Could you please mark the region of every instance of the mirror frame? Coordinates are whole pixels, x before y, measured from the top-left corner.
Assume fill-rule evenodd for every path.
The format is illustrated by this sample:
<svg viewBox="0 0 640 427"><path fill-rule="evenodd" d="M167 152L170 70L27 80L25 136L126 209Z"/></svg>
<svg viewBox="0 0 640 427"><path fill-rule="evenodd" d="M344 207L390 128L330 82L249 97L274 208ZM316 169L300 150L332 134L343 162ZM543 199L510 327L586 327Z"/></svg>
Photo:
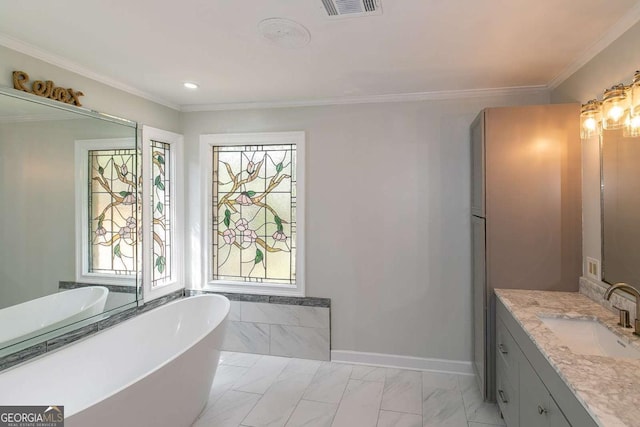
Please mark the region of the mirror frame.
<svg viewBox="0 0 640 427"><path fill-rule="evenodd" d="M604 164L604 141L607 130L601 129L598 136L599 154L600 194L600 248L601 252L600 257L600 281L610 287L616 284L611 281L606 280L605 274L606 268L605 245L605 187ZM622 288L619 294L631 300L635 298L630 292ZM629 283L630 286L639 290L640 292L640 283L635 285Z"/></svg>
<svg viewBox="0 0 640 427"><path fill-rule="evenodd" d="M39 96L26 92L8 87L0 86L0 94L9 96L15 98L29 101L75 113L115 123L134 128L137 132L138 126L137 122L89 109L85 107L80 107L64 103Z"/></svg>

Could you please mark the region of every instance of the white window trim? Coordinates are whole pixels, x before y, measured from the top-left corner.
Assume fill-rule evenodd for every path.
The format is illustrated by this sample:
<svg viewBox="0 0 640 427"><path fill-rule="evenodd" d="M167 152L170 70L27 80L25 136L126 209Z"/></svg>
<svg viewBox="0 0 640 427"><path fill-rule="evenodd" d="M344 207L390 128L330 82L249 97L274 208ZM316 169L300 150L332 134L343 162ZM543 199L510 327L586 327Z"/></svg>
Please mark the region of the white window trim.
<svg viewBox="0 0 640 427"><path fill-rule="evenodd" d="M287 132L248 133L210 134L200 136L200 159L202 202L202 289L220 292L241 293L281 296L305 296L305 132L301 131ZM210 280L211 272L212 220L213 214L211 205L212 195L212 160L213 146L236 145L279 145L282 144L296 144L296 279L295 285L264 283L257 285L247 282L214 280Z"/></svg>
<svg viewBox="0 0 640 427"><path fill-rule="evenodd" d="M183 217L184 213L183 182L183 172L182 168L183 158L183 139L182 135L143 125L142 130L142 174L143 178L142 193L143 203L142 207L143 229L142 250L143 263L142 267L143 285L143 300L147 302L161 297L185 287L184 274ZM153 252L152 221L153 215L152 196L153 186L151 144L152 139L171 145L171 169L172 175L170 179L171 184L170 193L172 198L171 209L172 221L171 240L172 244L171 269L172 273L170 279L152 288L153 268Z"/></svg>
<svg viewBox="0 0 640 427"><path fill-rule="evenodd" d="M107 139L75 140L75 178L76 232L76 281L83 283L116 285L136 287L136 275L112 275L89 272L89 243L89 230L87 226L89 222L88 201L88 151L93 150L136 149L136 143L135 138L113 138Z"/></svg>

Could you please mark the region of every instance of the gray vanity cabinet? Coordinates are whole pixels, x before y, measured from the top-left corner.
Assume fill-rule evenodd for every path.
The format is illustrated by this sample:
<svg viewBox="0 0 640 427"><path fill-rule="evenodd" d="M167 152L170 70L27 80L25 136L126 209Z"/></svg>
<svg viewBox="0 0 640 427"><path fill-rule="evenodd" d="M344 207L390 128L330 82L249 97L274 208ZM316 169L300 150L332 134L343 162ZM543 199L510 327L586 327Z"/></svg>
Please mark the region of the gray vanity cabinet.
<svg viewBox="0 0 640 427"><path fill-rule="evenodd" d="M496 306L496 385L497 401L505 421L508 427L593 427L597 425L564 382L551 366L525 332L498 299Z"/></svg>
<svg viewBox="0 0 640 427"><path fill-rule="evenodd" d="M519 427L519 403L520 399L519 392L519 386L518 377L514 380L506 374L506 369L503 363L498 356L496 377L497 395L497 401L506 424L510 427Z"/></svg>
<svg viewBox="0 0 640 427"><path fill-rule="evenodd" d="M497 401L505 421L509 427L519 427L519 404L520 400L519 377L519 366L520 362L524 357L519 348L501 320L497 318L496 333L496 391Z"/></svg>
<svg viewBox="0 0 640 427"><path fill-rule="evenodd" d="M562 413L542 381L535 372L529 363L525 362L520 364L520 384L521 388L520 415L520 427L569 427L571 426Z"/></svg>
<svg viewBox="0 0 640 427"><path fill-rule="evenodd" d="M549 405L547 411L547 415L549 422L549 427L571 427L571 425L560 409L556 403L553 399L551 395L549 395Z"/></svg>

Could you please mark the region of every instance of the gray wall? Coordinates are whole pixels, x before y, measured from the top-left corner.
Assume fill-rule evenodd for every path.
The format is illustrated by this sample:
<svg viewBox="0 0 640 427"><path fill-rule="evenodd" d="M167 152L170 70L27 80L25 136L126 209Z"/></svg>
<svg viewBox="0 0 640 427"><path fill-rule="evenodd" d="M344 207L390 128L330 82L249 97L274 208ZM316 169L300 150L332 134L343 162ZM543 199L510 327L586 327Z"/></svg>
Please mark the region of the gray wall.
<svg viewBox="0 0 640 427"><path fill-rule="evenodd" d="M573 102L580 102L584 103L593 98L601 99L603 90L621 82L630 83L634 72L640 65L640 49L637 44L640 39L640 23L637 23L600 53L571 76L551 93L551 99L553 103ZM583 191L583 257L591 257L601 261L600 178L600 164L599 141L597 137L582 142Z"/></svg>
<svg viewBox="0 0 640 427"><path fill-rule="evenodd" d="M201 201L199 159L199 135L208 133L304 130L307 136L307 210L306 295L332 298L332 349L372 352L467 361L471 359L471 299L470 286L469 125L481 109L488 106L549 102L546 95L531 96L480 98L459 100L236 111L187 113L183 115L188 194L186 203L187 229L186 247L188 286L200 287L199 243L201 226Z"/></svg>

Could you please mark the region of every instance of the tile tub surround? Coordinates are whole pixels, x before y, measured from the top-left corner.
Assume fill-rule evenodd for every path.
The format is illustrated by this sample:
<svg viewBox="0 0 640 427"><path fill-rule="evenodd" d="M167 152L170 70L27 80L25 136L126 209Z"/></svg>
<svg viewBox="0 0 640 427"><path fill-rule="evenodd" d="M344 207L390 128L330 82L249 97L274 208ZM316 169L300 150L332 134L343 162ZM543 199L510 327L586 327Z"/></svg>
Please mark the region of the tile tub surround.
<svg viewBox="0 0 640 427"><path fill-rule="evenodd" d="M539 314L572 318L596 318L621 337L621 339L640 349L640 337L633 336L632 329L623 329L617 325L618 317L611 312L580 293L496 289L495 293L563 380L598 424L602 426L636 426L640 417L640 408L637 404L640 399L640 360L627 359L575 354L560 342L538 317Z"/></svg>
<svg viewBox="0 0 640 427"><path fill-rule="evenodd" d="M137 307L133 307L114 313L105 313L102 320L89 319L86 321L80 322L76 325L71 325L65 328L72 329L61 335L50 338L43 342L38 343L0 357L0 372L4 370L43 355L49 351L53 351L108 328L128 319L143 313L177 299L185 297L182 289Z"/></svg>
<svg viewBox="0 0 640 427"><path fill-rule="evenodd" d="M106 284L86 283L71 281L59 281L59 289L66 289L64 290L96 286L102 286L108 288L109 292L137 294L137 286L132 286L120 285Z"/></svg>
<svg viewBox="0 0 640 427"><path fill-rule="evenodd" d="M230 293L211 292L196 290L186 290L187 294L194 295L205 293L217 293L226 297L231 301L231 311L225 339L223 343L223 350L239 352L320 360L330 360L330 299L310 297L291 297Z"/></svg>
<svg viewBox="0 0 640 427"><path fill-rule="evenodd" d="M482 402L474 377L470 376L368 366L240 353L222 352L219 364L207 405L193 427L238 427L243 426L300 427L304 426L329 427L480 427L504 426L496 405Z"/></svg>
<svg viewBox="0 0 640 427"><path fill-rule="evenodd" d="M326 307L240 301L231 301L231 314L222 350L321 360L330 360L330 308Z"/></svg>
<svg viewBox="0 0 640 427"><path fill-rule="evenodd" d="M244 302L256 302L289 305L295 305L315 307L321 307L330 308L331 304L331 300L329 298L307 297L297 297L275 296L250 294L236 293L212 292L213 291L187 289L184 293L188 296L196 295L204 293L213 293L225 296L231 301Z"/></svg>

